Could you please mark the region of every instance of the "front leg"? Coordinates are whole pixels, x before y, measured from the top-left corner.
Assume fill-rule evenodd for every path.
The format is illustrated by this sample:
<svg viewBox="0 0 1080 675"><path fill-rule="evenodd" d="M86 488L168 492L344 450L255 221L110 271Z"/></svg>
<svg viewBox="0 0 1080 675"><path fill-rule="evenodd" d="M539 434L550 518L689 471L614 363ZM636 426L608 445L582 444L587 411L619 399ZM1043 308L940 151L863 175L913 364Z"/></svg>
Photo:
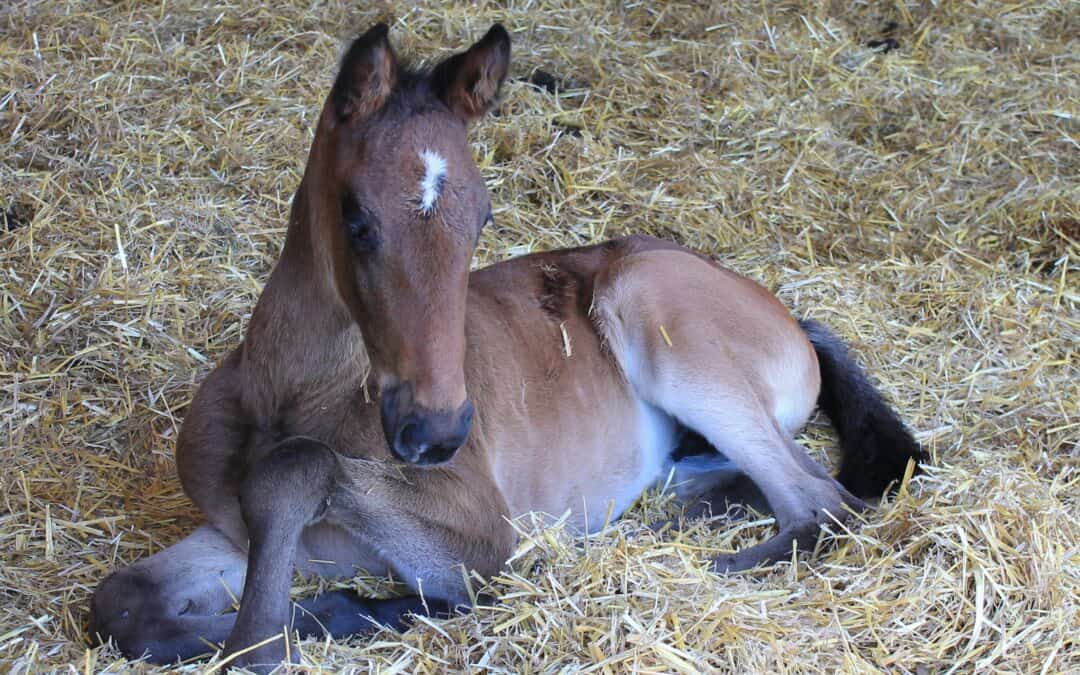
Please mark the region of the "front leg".
<svg viewBox="0 0 1080 675"><path fill-rule="evenodd" d="M294 628L305 634L328 633L335 637L367 632L382 626L401 629L408 625L408 615L421 614L444 617L470 602L461 567L488 575L494 573L511 553L515 535L505 519L505 501L487 476L464 462L450 468L421 469L398 464L340 457L318 441L296 437L280 443L252 472L241 489L241 503L250 541L247 578L235 627L226 642L225 654L230 664L268 673L289 656L296 658L289 641L291 574L302 530L322 518L340 525L378 551L399 577L414 589L416 595L388 600L362 599L350 593L329 593L301 605Z"/></svg>
<svg viewBox="0 0 1080 675"><path fill-rule="evenodd" d="M124 654L132 658L147 656L152 663L167 664L214 652L218 644L227 637L233 626L235 614L228 613L243 585L247 563L245 553L218 529L210 525L204 525L179 542L108 576L96 590L91 602L89 636L94 643L112 641Z"/></svg>
<svg viewBox="0 0 1080 675"><path fill-rule="evenodd" d="M241 488L241 507L249 535L249 551L246 581L235 625L226 642L224 652L231 665L242 665L258 672L270 672L288 657L295 661L296 653L291 650L289 625L291 617L290 593L293 565L301 533L304 528L321 517L325 510L334 485L336 462L333 452L323 444L310 439L294 438L279 443L267 457L254 467Z"/></svg>

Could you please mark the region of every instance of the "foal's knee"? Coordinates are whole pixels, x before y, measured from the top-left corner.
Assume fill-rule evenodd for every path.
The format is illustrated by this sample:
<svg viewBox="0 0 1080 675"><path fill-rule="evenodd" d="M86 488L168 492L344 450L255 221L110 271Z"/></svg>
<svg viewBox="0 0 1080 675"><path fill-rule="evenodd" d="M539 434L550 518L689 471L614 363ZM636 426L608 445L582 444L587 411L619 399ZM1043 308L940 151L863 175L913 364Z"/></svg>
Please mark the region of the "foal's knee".
<svg viewBox="0 0 1080 675"><path fill-rule="evenodd" d="M326 445L312 439L296 437L281 442L253 467L241 488L240 498L244 519L249 528L275 523L284 518L305 524L318 519L325 509L334 481L336 462L334 454Z"/></svg>

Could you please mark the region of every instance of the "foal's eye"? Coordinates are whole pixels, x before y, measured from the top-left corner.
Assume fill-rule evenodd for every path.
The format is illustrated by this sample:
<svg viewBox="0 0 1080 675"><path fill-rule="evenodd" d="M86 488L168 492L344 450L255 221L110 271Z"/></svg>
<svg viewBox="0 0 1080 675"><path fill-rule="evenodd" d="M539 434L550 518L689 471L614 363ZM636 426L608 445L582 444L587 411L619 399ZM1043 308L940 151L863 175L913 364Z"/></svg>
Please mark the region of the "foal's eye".
<svg viewBox="0 0 1080 675"><path fill-rule="evenodd" d="M371 212L360 205L350 196L346 196L342 202L342 214L348 240L354 252L358 254L371 253L377 249L379 240L375 217Z"/></svg>
<svg viewBox="0 0 1080 675"><path fill-rule="evenodd" d="M378 237L375 230L368 221L364 220L358 221L350 221L347 225L350 244L356 253L369 253L374 251L378 245Z"/></svg>

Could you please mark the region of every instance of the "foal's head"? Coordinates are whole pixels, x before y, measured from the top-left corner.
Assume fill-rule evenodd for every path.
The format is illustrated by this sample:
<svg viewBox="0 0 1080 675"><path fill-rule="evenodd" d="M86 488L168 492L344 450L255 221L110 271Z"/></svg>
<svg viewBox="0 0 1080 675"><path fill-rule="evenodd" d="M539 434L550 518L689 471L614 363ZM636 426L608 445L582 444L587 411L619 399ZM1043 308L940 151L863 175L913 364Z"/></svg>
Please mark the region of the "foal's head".
<svg viewBox="0 0 1080 675"><path fill-rule="evenodd" d="M390 447L400 459L421 465L447 461L468 437L473 415L464 382L465 306L470 261L482 227L491 219L491 206L485 183L472 159L467 139L467 125L490 109L509 67L510 37L502 26L494 25L478 43L421 74L400 67L387 37L387 27L380 24L356 40L348 50L322 115L311 158L321 173L319 192L325 214L317 226L332 255L334 285L361 330L381 399L382 424Z"/></svg>

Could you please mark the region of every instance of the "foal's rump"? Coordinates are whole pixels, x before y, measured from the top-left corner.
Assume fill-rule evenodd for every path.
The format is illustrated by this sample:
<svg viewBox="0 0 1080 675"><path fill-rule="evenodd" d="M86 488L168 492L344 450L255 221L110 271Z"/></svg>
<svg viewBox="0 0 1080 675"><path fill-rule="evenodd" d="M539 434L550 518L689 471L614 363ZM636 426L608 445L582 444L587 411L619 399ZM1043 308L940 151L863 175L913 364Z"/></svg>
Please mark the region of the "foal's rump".
<svg viewBox="0 0 1080 675"><path fill-rule="evenodd" d="M801 428L814 408L821 380L814 348L787 309L762 286L683 248L660 248L630 253L611 266L604 284L597 288L595 304L597 323L625 375L644 399L655 402L652 392L662 388L697 404L723 407L732 415L743 415L753 424L775 423L783 433L791 434Z"/></svg>

